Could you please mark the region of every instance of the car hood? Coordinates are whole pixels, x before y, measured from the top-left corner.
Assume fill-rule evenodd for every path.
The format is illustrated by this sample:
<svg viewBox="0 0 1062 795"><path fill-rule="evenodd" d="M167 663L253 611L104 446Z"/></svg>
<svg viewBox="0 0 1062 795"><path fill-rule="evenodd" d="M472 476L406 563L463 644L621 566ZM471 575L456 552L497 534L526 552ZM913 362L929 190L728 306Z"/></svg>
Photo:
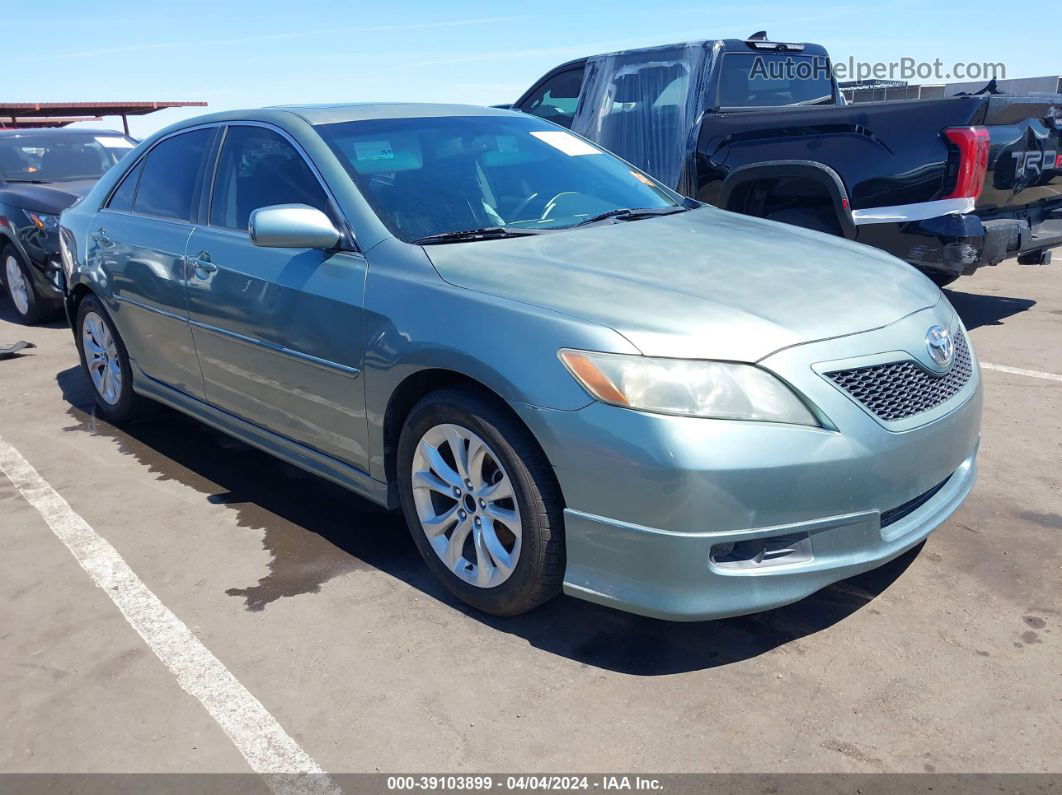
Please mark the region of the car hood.
<svg viewBox="0 0 1062 795"><path fill-rule="evenodd" d="M939 301L940 291L913 267L876 249L824 234L706 207L684 213L517 238L426 246L426 251L442 278L454 285L542 307L609 326L629 339L644 355L756 361L784 347L879 328Z"/></svg>
<svg viewBox="0 0 1062 795"><path fill-rule="evenodd" d="M16 183L0 182L0 201L9 205L32 211L53 214L59 214L88 192L96 183L96 179L79 180L39 184L29 183Z"/></svg>

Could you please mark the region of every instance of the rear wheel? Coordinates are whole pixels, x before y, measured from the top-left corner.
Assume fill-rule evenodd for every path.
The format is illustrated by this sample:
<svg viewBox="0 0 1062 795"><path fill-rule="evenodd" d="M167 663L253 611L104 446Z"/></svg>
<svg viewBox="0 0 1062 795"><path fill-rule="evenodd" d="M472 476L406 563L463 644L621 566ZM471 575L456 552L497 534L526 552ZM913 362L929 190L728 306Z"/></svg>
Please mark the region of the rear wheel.
<svg viewBox="0 0 1062 795"><path fill-rule="evenodd" d="M787 208L772 212L766 215L766 219L834 235L841 235L841 230L835 218L830 217L824 212L803 208Z"/></svg>
<svg viewBox="0 0 1062 795"><path fill-rule="evenodd" d="M430 394L414 407L402 431L398 451L398 480L403 510L415 543L429 568L451 593L474 607L495 615L513 615L528 611L559 594L564 570L563 521L560 495L549 464L529 433L514 417L489 398L471 390L447 389Z"/></svg>
<svg viewBox="0 0 1062 795"><path fill-rule="evenodd" d="M17 250L9 244L0 253L3 266L3 277L8 296L21 322L30 325L44 321L54 314L54 307L44 301L37 295L28 267Z"/></svg>
<svg viewBox="0 0 1062 795"><path fill-rule="evenodd" d="M141 415L145 400L132 390L132 374L128 353L107 312L95 296L89 295L84 298L78 306L75 337L83 368L89 378L97 406L105 417L116 422L126 421Z"/></svg>

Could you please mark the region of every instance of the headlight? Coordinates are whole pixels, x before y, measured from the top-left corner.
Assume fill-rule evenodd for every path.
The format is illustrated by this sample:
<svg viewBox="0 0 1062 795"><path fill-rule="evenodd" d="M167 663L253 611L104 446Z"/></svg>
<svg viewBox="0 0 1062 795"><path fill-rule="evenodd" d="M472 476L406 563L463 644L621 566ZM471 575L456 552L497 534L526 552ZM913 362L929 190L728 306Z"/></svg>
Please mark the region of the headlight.
<svg viewBox="0 0 1062 795"><path fill-rule="evenodd" d="M45 231L57 231L59 227L59 216L55 215L25 211L26 215L32 224L40 230Z"/></svg>
<svg viewBox="0 0 1062 795"><path fill-rule="evenodd" d="M652 358L634 355L609 354L566 349L559 352L561 360L576 379L596 398L607 403L643 411L710 418L764 421L816 426L820 424L813 414L788 386L767 371L753 365L699 360Z"/></svg>

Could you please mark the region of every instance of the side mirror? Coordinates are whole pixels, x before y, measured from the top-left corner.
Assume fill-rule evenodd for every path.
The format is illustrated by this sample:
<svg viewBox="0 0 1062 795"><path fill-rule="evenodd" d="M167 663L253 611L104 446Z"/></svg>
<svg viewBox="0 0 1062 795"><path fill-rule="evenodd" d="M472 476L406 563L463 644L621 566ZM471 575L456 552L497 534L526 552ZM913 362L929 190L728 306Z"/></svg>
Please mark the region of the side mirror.
<svg viewBox="0 0 1062 795"><path fill-rule="evenodd" d="M264 207L255 210L250 214L248 231L251 242L256 246L274 248L333 249L342 236L328 217L322 211L304 204L288 204Z"/></svg>

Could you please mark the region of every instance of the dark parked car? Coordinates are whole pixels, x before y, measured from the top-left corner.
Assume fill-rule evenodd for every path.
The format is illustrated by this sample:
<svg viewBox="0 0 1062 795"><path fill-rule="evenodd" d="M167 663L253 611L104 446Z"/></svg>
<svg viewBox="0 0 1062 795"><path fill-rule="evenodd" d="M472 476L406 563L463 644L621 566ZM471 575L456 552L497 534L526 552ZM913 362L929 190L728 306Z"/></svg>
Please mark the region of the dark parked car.
<svg viewBox="0 0 1062 795"><path fill-rule="evenodd" d="M59 128L0 130L0 276L15 310L24 323L36 323L62 312L61 262L58 239L58 215L89 190L99 177L136 145L132 139L114 131Z"/></svg>
<svg viewBox="0 0 1062 795"><path fill-rule="evenodd" d="M918 267L940 285L1015 255L1029 264L1046 264L1050 249L1062 243L1062 96L961 96L941 99L845 104L833 76L826 50L816 44L771 42L760 34L749 39L694 42L588 57L561 65L537 81L512 107L555 122L603 146L687 196L727 209L831 233L878 247Z"/></svg>

